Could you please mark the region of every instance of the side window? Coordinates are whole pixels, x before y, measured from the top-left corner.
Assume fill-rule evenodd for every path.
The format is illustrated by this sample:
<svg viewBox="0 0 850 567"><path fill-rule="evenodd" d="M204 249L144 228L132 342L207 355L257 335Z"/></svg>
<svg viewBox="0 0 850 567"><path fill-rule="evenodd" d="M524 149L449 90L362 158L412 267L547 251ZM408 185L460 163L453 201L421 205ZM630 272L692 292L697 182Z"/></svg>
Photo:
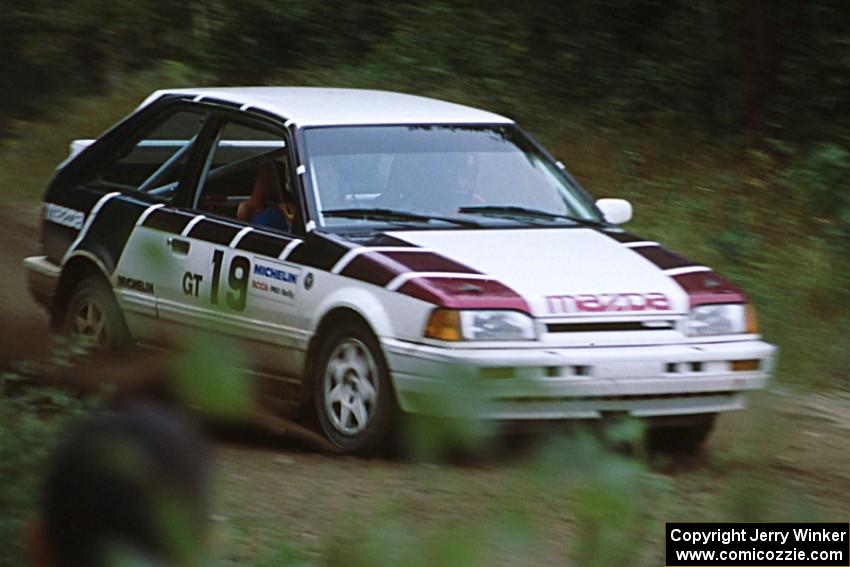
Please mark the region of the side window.
<svg viewBox="0 0 850 567"><path fill-rule="evenodd" d="M195 208L204 211L258 225L289 232L294 231L296 203L292 186L286 141L281 135L261 129L228 122L220 131L207 162L195 201Z"/></svg>
<svg viewBox="0 0 850 567"><path fill-rule="evenodd" d="M142 191L169 202L174 196L189 156L190 150L205 121L206 115L200 112L185 110L180 110L169 115L144 132L135 142L123 148L98 171L93 181L97 184L115 188L120 190L127 189Z"/></svg>

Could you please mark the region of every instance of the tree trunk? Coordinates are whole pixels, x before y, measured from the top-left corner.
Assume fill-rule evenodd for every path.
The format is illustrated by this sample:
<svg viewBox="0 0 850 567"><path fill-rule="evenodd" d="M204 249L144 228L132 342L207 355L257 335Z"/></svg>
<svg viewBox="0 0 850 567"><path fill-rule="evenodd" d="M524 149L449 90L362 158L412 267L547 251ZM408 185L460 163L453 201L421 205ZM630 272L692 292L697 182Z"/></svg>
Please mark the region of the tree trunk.
<svg viewBox="0 0 850 567"><path fill-rule="evenodd" d="M739 4L742 24L742 41L740 42L742 59L742 73L741 78L743 101L743 126L751 136L761 132L764 126L766 111L771 94L772 71L771 20L771 0L740 0Z"/></svg>

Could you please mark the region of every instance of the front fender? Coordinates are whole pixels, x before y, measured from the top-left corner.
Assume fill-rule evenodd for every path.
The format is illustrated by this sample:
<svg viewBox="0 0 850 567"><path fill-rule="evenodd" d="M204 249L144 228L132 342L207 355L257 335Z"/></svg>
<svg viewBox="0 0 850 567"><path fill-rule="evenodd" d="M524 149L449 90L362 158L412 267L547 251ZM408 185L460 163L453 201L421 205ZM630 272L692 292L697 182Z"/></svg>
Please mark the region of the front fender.
<svg viewBox="0 0 850 567"><path fill-rule="evenodd" d="M325 296L317 306L309 323L311 332L316 332L322 320L334 309L343 308L352 310L362 317L370 326L375 334L379 337L393 337L395 334L391 319L384 302L380 300L376 291L384 294L390 293L378 288L374 291L364 288L346 286L336 290Z"/></svg>

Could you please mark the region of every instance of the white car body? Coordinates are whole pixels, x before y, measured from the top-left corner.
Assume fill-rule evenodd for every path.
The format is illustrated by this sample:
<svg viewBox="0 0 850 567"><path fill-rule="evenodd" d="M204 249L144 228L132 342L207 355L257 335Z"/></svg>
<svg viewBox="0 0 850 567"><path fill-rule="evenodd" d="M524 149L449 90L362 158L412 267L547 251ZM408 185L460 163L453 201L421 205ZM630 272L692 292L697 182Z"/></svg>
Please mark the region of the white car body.
<svg viewBox="0 0 850 567"><path fill-rule="evenodd" d="M476 417L500 420L547 420L599 418L612 412L645 417L705 415L744 408L746 392L766 386L776 350L752 331L694 337L689 331L690 311L700 305L746 304L742 292L704 266L694 264L613 225L593 226L403 230L381 229L369 242L323 231L321 217L306 219L303 235L287 236L192 210L172 210L166 203L135 203L124 248L111 258L102 257L95 246L85 247L96 219L116 202L132 198L114 190L82 204L47 195L46 225L59 224L68 235L60 253L27 259L34 293L51 309L56 309L57 282L74 258L90 261L111 284L132 336L141 342L170 342L197 328L214 329L243 343L294 384L308 381L310 347L329 315L342 309L357 314L374 334L385 358L398 406L406 412L440 413L441 409L428 402L428 393L454 379L475 383L481 404L467 410ZM242 112L275 116L299 140L300 131L318 127L397 125L514 125L508 118L467 107L420 97L375 91L263 87L255 88L186 89L154 93L136 112L141 112L167 97L179 97L183 104L225 104ZM532 318L536 337L530 340L448 341L424 336L435 309L511 309ZM238 257L246 258L251 270L243 310L235 314L200 302L210 282L210 259L218 249L225 270ZM312 163L300 148L296 172L308 199L318 200ZM151 266L150 250L170 246L176 238L190 243L185 254L164 254L160 264ZM632 215L627 202L598 203L610 220L621 223ZM229 231L227 241L194 237L201 223ZM168 212L180 221L179 231L166 232L151 220ZM303 261L304 248L321 254L333 247L332 260L320 265ZM88 141L77 141L63 168L98 146ZM244 249L243 238L267 239L274 254ZM188 293L185 273L204 276L189 282Z"/></svg>

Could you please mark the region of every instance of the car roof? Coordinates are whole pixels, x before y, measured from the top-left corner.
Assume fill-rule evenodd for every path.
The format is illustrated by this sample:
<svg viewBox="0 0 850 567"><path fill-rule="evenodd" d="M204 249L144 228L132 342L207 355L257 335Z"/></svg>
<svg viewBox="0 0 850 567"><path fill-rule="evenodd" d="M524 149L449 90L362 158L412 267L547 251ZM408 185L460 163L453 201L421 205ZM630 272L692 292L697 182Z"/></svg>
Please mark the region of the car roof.
<svg viewBox="0 0 850 567"><path fill-rule="evenodd" d="M156 91L143 103L142 107L164 95L172 94L193 96L196 100L215 99L238 105L244 109L253 108L276 114L285 120L290 120L300 127L342 125L435 124L505 124L514 122L503 116L466 106L430 98L394 92L360 89L297 87L215 87L211 88L193 88Z"/></svg>

